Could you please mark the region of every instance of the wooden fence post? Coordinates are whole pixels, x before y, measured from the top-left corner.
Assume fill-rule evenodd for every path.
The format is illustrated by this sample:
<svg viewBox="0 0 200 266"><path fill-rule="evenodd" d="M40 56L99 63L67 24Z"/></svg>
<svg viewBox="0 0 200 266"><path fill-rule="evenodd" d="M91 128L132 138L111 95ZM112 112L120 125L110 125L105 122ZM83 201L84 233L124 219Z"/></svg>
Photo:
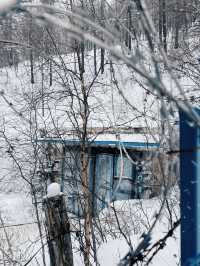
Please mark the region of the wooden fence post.
<svg viewBox="0 0 200 266"><path fill-rule="evenodd" d="M48 237L48 244L50 256L51 266L73 266L73 257L71 237L70 230L70 225L68 216L66 210L65 203L63 195L56 195L58 196L48 198L48 197L44 199L44 204L46 220L46 224Z"/></svg>

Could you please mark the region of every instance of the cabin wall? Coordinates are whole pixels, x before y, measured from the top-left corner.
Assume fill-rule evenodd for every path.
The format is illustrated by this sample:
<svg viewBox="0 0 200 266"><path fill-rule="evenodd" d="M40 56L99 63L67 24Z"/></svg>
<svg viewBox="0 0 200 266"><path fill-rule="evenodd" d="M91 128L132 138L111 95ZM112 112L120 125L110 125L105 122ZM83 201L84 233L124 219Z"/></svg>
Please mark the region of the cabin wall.
<svg viewBox="0 0 200 266"><path fill-rule="evenodd" d="M132 157L132 163L125 155L121 156L117 150L111 149L93 149L89 156L88 174L89 178L89 190L91 197L91 204L93 211L93 213L98 212L107 206L111 202L115 200L125 200L137 198L142 198L146 189L144 177L142 173L142 166L139 162L144 157L144 152L129 152ZM80 162L80 151L77 149L66 152L63 173L64 192L67 197L67 202L68 210L79 215L82 215L82 188Z"/></svg>
<svg viewBox="0 0 200 266"><path fill-rule="evenodd" d="M129 149L128 151L130 158L129 158L124 154L120 154L119 148L109 147L92 147L88 150L89 156L88 173L89 181L88 189L90 194L91 205L93 216L107 206L110 202L118 200L125 200L143 198L148 198L159 194L160 188L159 179L160 171L156 160L150 160L151 166L149 169L145 169L146 162L150 157L150 151ZM43 173L41 170L41 178L45 179L47 185L51 182L56 182L61 184L61 189L65 194L67 210L75 215L82 216L84 207L83 188L81 177L81 168L80 147L77 145L69 146L61 144L48 145L44 145L42 153L46 158L44 161ZM155 173L157 172L156 177L151 173Z"/></svg>

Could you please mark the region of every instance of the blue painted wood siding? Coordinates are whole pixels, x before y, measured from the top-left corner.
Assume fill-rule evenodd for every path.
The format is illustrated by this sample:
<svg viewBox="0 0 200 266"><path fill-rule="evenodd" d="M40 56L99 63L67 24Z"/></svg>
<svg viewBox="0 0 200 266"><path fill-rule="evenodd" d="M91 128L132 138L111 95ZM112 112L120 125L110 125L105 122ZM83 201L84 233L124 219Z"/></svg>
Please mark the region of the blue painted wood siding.
<svg viewBox="0 0 200 266"><path fill-rule="evenodd" d="M96 200L97 209L102 209L106 207L107 203L111 202L112 198L113 177L113 156L108 154L100 154L96 156L96 165L95 174L96 180L95 184ZM92 179L92 176L88 177Z"/></svg>
<svg viewBox="0 0 200 266"><path fill-rule="evenodd" d="M115 200L126 200L136 198L141 198L143 191L143 180L140 169L127 158L128 157L123 156L123 159L120 155L110 154L105 154L102 153L90 156L89 161L88 169L89 183L89 190L91 194L91 197L93 212L98 212L107 206L111 202ZM68 210L76 214L81 216L82 212L81 201L81 192L82 190L81 185L80 174L76 169L79 164L77 161L73 163L73 158L71 161L71 165L69 168L69 162L64 169L64 191L67 196L68 205ZM122 175L120 178L121 168L122 159L123 160L123 168ZM70 161L68 157L67 162Z"/></svg>

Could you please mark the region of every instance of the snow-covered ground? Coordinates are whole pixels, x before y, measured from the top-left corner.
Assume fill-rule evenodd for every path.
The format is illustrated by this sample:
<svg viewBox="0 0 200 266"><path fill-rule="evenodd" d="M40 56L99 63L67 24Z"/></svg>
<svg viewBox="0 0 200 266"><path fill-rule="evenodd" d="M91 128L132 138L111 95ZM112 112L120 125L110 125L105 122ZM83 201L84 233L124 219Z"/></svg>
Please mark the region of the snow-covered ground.
<svg viewBox="0 0 200 266"><path fill-rule="evenodd" d="M114 206L116 210L122 230L126 235L130 237L133 247L136 248L141 239L142 233L147 232L150 226L155 219L156 214L161 206L161 197L148 200L117 201L108 208L103 210L99 217L98 222L105 237L103 242L97 229L96 235L101 243L97 248L98 259L101 266L116 266L124 255L128 252L129 248L124 238L120 235L119 230L112 207ZM0 213L4 223L5 229L11 241L15 259L25 263L41 246L39 239L39 234L33 208L30 199L27 195L18 193L0 194ZM175 235L167 240L166 246L154 258L151 265L155 266L166 265L174 266L178 265L180 257L179 241L180 237L179 227L175 232ZM165 207L152 233L152 243L164 236L169 228L169 213ZM179 217L178 196L179 193L176 187L173 192L169 194L169 202L173 217ZM78 251L79 247L75 234L71 234L74 241L74 266L83 266L83 260ZM39 252L29 265L36 266L38 261L41 263L41 252ZM5 242L5 232L1 225L0 231L1 237ZM48 253L46 248L47 262L48 260Z"/></svg>
<svg viewBox="0 0 200 266"><path fill-rule="evenodd" d="M138 244L141 240L141 235L147 232L150 226L155 219L156 214L160 208L162 199L157 198L147 200L143 200L119 201L114 204L119 216L119 220L122 228L128 236L130 233L130 237L133 247L133 249L137 247ZM126 254L128 250L128 246L125 240L121 237L118 239L109 239L112 237L108 237L108 242L102 244L99 250L99 257L100 265L111 265L113 266L118 264L120 259ZM167 240L167 244L155 257L151 263L155 266L166 265L174 266L179 264L180 254L180 227L176 229L174 236ZM151 236L152 238L151 243L154 243L166 234L169 227L169 213L165 207L153 231ZM171 209L173 217L179 217L178 194L177 188L169 194L169 202L172 208ZM105 220L109 218L114 218L113 212L108 209L103 211L103 216ZM114 227L116 227L117 232L117 226L115 223Z"/></svg>
<svg viewBox="0 0 200 266"><path fill-rule="evenodd" d="M26 263L41 246L40 241L38 227L36 221L32 203L30 195L29 196L19 192L17 193L0 193L0 216L1 220L0 225L0 240L1 238L0 249L1 251L3 250L8 253L11 257L22 265ZM38 254L29 265L37 265L36 261L41 259L41 254ZM4 253L0 252L0 261L5 258Z"/></svg>

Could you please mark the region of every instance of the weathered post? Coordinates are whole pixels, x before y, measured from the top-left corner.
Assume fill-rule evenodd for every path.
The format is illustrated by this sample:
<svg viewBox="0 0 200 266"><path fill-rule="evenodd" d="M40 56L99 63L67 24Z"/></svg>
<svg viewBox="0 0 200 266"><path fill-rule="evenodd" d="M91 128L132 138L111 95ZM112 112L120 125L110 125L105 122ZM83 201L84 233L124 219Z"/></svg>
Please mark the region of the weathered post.
<svg viewBox="0 0 200 266"><path fill-rule="evenodd" d="M197 262L200 252L200 127L191 122L186 113L180 112L180 173L181 195L181 266L189 265L193 265ZM200 115L200 110L196 109L194 111ZM198 263L194 265L200 265Z"/></svg>
<svg viewBox="0 0 200 266"><path fill-rule="evenodd" d="M45 214L46 218L46 222L48 238L48 243L50 256L51 266L73 266L73 258L71 238L70 231L70 225L68 216L66 211L64 199L62 194L56 196L44 199Z"/></svg>

